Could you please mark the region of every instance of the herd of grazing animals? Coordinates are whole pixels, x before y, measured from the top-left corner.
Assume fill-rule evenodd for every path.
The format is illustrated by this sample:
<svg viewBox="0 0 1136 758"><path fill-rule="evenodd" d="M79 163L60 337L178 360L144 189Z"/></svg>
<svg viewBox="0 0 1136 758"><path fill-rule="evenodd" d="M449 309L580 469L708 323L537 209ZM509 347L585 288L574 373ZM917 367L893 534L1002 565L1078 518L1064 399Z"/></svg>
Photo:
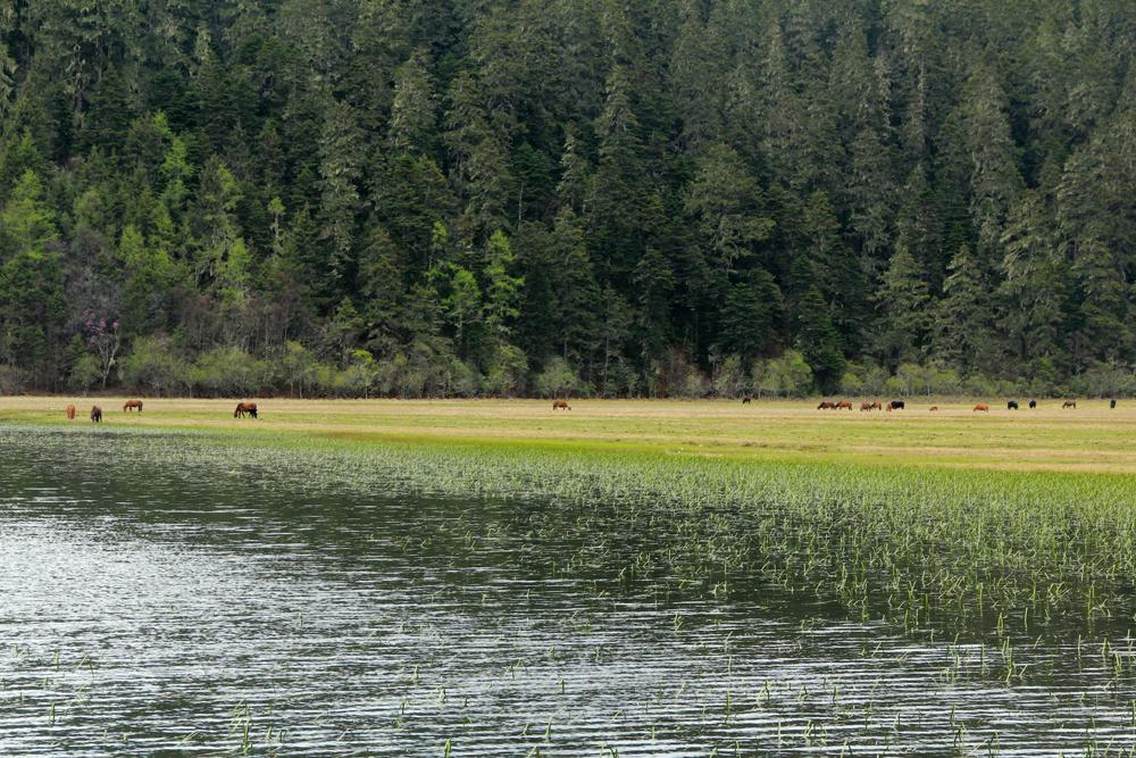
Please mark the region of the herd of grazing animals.
<svg viewBox="0 0 1136 758"><path fill-rule="evenodd" d="M862 412L869 412L875 410L885 410L889 412L905 409L906 403L902 400L893 400L885 404L877 401L862 401L858 409ZM257 403L239 402L233 414L234 419L249 416L254 419L259 419ZM835 401L823 400L817 405L817 410L853 410L853 403L847 400ZM139 399L130 399L123 404L123 413L135 411L141 413L143 409L143 401ZM93 405L90 412L91 423L101 423L103 413L100 406ZM570 411L571 407L566 399L556 399L552 405L553 411L560 410ZM74 404L70 404L65 407L67 420L75 420L77 411ZM973 407L972 412L990 412L989 403L980 402ZM1062 409L1077 409L1077 403L1074 398L1063 401ZM1018 400L1008 400L1007 410L1016 411L1020 408ZM1036 409L1039 405L1037 399L1029 399L1028 409ZM742 399L742 404L752 404L753 397L747 394ZM1117 408L1117 399L1109 399L1109 409ZM939 412L939 406L930 406L930 412Z"/></svg>
<svg viewBox="0 0 1136 758"><path fill-rule="evenodd" d="M239 402L233 414L234 418L242 418L247 415L255 419L258 419L258 409L256 403ZM140 414L143 409L143 400L132 399L123 404L123 413L129 413L136 410ZM103 418L103 409L98 405L93 405L89 415L91 423L101 423ZM65 410L66 416L69 421L73 421L76 417L77 410L75 404L68 404Z"/></svg>
<svg viewBox="0 0 1136 758"><path fill-rule="evenodd" d="M891 411L905 409L905 401L899 400L894 400L885 405L877 401L864 401L859 404L860 411L884 410ZM846 400L836 401L823 400L817 405L817 410L827 410L852 409L852 403ZM990 412L990 404L981 401L973 407L972 412ZM1062 409L1077 409L1077 401L1073 399L1066 399L1062 405ZM1020 409L1020 404L1018 400L1009 400L1006 404L1007 410L1016 411ZM1030 399L1027 404L1029 409L1037 409L1039 405L1037 399ZM1115 409L1117 405L1117 399L1109 399L1109 409ZM941 409L935 405L929 408L929 412L937 412ZM747 395L743 400L743 404L747 404L751 401L751 397Z"/></svg>

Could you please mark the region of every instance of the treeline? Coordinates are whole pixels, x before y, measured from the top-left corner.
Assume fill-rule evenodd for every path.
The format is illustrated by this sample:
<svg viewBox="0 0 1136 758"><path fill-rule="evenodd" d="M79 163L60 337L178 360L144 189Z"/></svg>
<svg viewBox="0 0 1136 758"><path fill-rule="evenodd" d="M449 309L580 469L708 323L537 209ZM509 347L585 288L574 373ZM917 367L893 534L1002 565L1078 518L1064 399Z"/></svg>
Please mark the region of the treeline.
<svg viewBox="0 0 1136 758"><path fill-rule="evenodd" d="M601 395L681 395L890 389L918 371L943 386L1115 393L1131 386L1136 349L1136 73L1136 7L1128 0L323 0L104 0L0 1L0 390L86 390L125 385L157 393L392 395L459 395L573 392Z"/></svg>

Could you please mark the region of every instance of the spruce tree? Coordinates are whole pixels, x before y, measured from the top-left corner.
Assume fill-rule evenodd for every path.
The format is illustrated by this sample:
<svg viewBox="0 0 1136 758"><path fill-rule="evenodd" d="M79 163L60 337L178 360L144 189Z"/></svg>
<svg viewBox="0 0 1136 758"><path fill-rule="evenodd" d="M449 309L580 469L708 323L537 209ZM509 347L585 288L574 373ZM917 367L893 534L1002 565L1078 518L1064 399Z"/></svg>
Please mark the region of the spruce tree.
<svg viewBox="0 0 1136 758"><path fill-rule="evenodd" d="M885 274L876 300L882 313L883 333L878 343L884 360L892 367L908 361L918 362L924 357L927 336L931 323L931 315L928 310L930 295L920 269L909 249L901 244L897 249Z"/></svg>

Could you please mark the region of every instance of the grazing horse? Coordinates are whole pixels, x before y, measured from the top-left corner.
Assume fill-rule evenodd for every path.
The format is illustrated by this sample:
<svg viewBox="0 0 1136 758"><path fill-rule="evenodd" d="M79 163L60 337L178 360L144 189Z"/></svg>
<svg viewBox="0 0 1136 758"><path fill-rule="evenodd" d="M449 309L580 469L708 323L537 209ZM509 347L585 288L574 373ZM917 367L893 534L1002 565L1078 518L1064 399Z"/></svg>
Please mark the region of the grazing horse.
<svg viewBox="0 0 1136 758"><path fill-rule="evenodd" d="M836 406L836 404L830 401L825 400L818 404L817 409L822 410L834 409Z"/></svg>
<svg viewBox="0 0 1136 758"><path fill-rule="evenodd" d="M989 405L985 403L978 403L973 408L972 412L984 412L988 413L990 409Z"/></svg>
<svg viewBox="0 0 1136 758"><path fill-rule="evenodd" d="M234 418L242 418L247 414L256 420L258 417L258 409L256 403L251 403L239 402L233 414Z"/></svg>
<svg viewBox="0 0 1136 758"><path fill-rule="evenodd" d="M931 406L929 410L929 412L937 412L939 411L939 407L937 406Z"/></svg>
<svg viewBox="0 0 1136 758"><path fill-rule="evenodd" d="M1071 408L1076 409L1077 405L1076 400L1066 400L1061 407L1064 409Z"/></svg>
<svg viewBox="0 0 1136 758"><path fill-rule="evenodd" d="M1117 403L1116 399L1110 399L1109 404L1109 408L1111 409L1115 409L1117 404Z"/></svg>
<svg viewBox="0 0 1136 758"><path fill-rule="evenodd" d="M143 409L143 401L135 399L133 399L126 402L123 407L123 411L126 412L137 410L140 414Z"/></svg>
<svg viewBox="0 0 1136 758"><path fill-rule="evenodd" d="M1031 399L1028 404L1029 409L1036 409L1038 405L1036 399Z"/></svg>
<svg viewBox="0 0 1136 758"><path fill-rule="evenodd" d="M1007 410L1019 410L1019 402L1015 400L1011 400L1007 402Z"/></svg>
<svg viewBox="0 0 1136 758"><path fill-rule="evenodd" d="M888 403L887 408L888 412L895 410L901 410L905 409L905 401L899 400L893 400Z"/></svg>
<svg viewBox="0 0 1136 758"><path fill-rule="evenodd" d="M571 407L566 400L561 399L554 401L552 407L554 411L561 409L566 410L571 410Z"/></svg>
<svg viewBox="0 0 1136 758"><path fill-rule="evenodd" d="M102 410L100 406L94 405L91 410L90 415L90 419L92 423L101 423L102 419Z"/></svg>
<svg viewBox="0 0 1136 758"><path fill-rule="evenodd" d="M845 401L840 401L834 404L834 409L841 409L850 411L853 410L853 405L850 401L844 400Z"/></svg>
<svg viewBox="0 0 1136 758"><path fill-rule="evenodd" d="M750 404L752 401L752 396L750 395L745 395L742 399L742 404Z"/></svg>
<svg viewBox="0 0 1136 758"><path fill-rule="evenodd" d="M76 408L74 404L69 404L66 408L66 416L68 420L74 420L76 416Z"/></svg>

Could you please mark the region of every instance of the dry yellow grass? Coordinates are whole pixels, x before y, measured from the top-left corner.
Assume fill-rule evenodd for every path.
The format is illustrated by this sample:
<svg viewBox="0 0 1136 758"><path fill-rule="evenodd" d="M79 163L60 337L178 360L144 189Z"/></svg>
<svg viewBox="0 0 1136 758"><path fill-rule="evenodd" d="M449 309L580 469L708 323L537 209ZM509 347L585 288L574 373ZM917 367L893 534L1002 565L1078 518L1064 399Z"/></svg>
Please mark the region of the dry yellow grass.
<svg viewBox="0 0 1136 758"><path fill-rule="evenodd" d="M789 461L816 460L836 463L1124 473L1136 473L1136 400L1110 410L1106 401L1080 401L1077 410L1061 410L1060 400L1045 400L1038 410L1009 411L999 402L989 414L972 412L973 402L912 400L903 412L817 411L815 401L780 402L692 401L572 400L572 411L554 411L549 400L260 400L261 420L238 420L231 417L236 400L146 399L143 414L122 412L124 398L0 397L0 423L67 424L63 409L72 402L80 409L74 424L86 424L91 403L102 405L105 424L115 426L238 431L249 434L344 439L363 444L369 440L531 446L537 448L592 448L608 451ZM933 403L941 408L936 414L928 410Z"/></svg>

